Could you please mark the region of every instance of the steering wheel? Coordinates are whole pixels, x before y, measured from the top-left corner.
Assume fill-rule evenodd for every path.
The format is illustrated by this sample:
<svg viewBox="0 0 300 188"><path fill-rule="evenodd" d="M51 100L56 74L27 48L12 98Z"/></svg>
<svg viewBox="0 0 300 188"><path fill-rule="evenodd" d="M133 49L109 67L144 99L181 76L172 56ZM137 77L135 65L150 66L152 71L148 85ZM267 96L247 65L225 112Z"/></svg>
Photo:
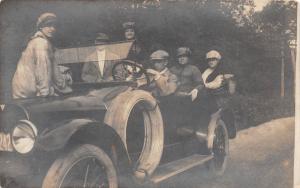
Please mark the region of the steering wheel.
<svg viewBox="0 0 300 188"><path fill-rule="evenodd" d="M148 74L147 73L145 68L133 61L129 60L123 60L114 64L114 65L112 69L112 76L114 80L119 81L129 81L144 82L146 83L141 85L147 85L147 87L150 83L150 79Z"/></svg>

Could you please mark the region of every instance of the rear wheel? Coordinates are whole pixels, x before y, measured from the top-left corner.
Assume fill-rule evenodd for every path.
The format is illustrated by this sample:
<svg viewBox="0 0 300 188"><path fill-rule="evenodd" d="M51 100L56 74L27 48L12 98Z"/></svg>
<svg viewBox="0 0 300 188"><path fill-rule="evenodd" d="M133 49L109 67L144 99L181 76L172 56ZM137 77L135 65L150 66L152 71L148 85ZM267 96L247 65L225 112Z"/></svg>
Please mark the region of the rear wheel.
<svg viewBox="0 0 300 188"><path fill-rule="evenodd" d="M213 141L213 145L211 149L211 154L213 155L213 159L209 162L209 168L211 175L216 176L220 176L224 174L227 164L228 157L229 151L229 143L228 132L224 122L220 119L217 123L217 125L214 130Z"/></svg>
<svg viewBox="0 0 300 188"><path fill-rule="evenodd" d="M76 187L95 188L93 187L102 188L118 188L118 183L116 170L111 160L107 154L101 149L93 145L86 144L78 146L55 161L50 168L43 182L43 188L63 188Z"/></svg>

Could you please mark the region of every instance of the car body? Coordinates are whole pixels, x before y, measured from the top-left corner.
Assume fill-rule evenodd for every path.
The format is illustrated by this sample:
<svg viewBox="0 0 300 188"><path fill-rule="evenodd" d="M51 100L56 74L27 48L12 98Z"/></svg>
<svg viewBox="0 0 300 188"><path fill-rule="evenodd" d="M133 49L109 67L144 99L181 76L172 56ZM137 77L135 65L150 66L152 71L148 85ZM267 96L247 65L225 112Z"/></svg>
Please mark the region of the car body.
<svg viewBox="0 0 300 188"><path fill-rule="evenodd" d="M164 97L155 97L144 87L138 87L135 80L115 80L96 83L74 83L72 87L73 92L69 94L49 97L40 97L14 100L7 102L0 112L1 122L1 131L10 134L14 152L2 151L0 156L1 166L0 174L2 178L2 186L13 187L7 179L12 179L22 185L48 187L69 187L72 183L88 187L117 187L124 184L128 186L150 183L157 183L200 164L209 164L214 173L218 175L223 174L226 166L228 151L228 133L232 132L233 138L236 130L230 121L224 122L222 118L223 110L217 108L213 99L208 96L192 102L189 97L168 96ZM102 183L96 183L86 178L92 166L103 166L105 174ZM76 175L72 175L73 171L81 174L82 182L77 181ZM128 62L123 56L119 59L120 64ZM99 167L92 178L97 180ZM140 68L139 64L129 63L129 64ZM77 163L83 166L76 170ZM96 161L95 165L91 165L91 161ZM29 139L26 143L23 139Z"/></svg>

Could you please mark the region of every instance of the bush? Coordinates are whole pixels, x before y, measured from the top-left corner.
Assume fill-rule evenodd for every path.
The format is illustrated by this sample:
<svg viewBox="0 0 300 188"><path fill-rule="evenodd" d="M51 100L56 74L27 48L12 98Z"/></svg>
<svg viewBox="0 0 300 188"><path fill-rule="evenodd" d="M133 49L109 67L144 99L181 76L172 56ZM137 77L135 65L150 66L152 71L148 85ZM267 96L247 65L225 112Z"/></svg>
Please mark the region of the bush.
<svg viewBox="0 0 300 188"><path fill-rule="evenodd" d="M256 94L254 95L238 95L234 97L234 105L239 109L242 116L243 124L241 128L245 128L258 125L276 118L286 117L290 116L294 116L295 112L295 108L294 99L291 97L287 97L282 99L279 97L268 97L263 94Z"/></svg>

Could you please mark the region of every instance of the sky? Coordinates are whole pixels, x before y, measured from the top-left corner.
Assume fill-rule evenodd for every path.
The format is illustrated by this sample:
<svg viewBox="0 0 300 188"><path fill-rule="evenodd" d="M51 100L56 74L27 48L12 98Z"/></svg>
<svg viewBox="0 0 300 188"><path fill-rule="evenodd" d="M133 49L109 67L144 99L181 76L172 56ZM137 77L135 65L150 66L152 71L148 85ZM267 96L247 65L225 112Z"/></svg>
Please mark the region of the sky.
<svg viewBox="0 0 300 188"><path fill-rule="evenodd" d="M255 6L256 4L255 11L261 11L266 4L271 1L273 0L254 0ZM288 2L292 0L282 0ZM300 0L295 0L293 1L299 2Z"/></svg>
<svg viewBox="0 0 300 188"><path fill-rule="evenodd" d="M261 11L266 4L270 1L272 0L254 0L255 6L256 4L255 11Z"/></svg>

